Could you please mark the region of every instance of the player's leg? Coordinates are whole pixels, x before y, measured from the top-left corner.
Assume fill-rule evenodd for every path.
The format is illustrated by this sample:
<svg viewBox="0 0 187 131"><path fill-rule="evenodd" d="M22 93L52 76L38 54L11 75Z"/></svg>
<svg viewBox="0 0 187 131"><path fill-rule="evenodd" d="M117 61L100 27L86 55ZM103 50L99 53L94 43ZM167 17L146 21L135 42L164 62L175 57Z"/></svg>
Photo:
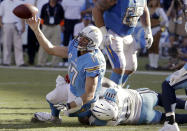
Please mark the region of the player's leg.
<svg viewBox="0 0 187 131"><path fill-rule="evenodd" d="M142 98L142 105L140 117L138 123L139 124L149 124L160 123L162 115L162 113L158 111L154 110L154 107L157 105L158 101L158 94L153 91L152 91L148 89L146 90L144 89L143 91L139 91L140 94Z"/></svg>
<svg viewBox="0 0 187 131"><path fill-rule="evenodd" d="M124 41L124 52L126 63L125 72L123 76L123 77L122 81L123 87L128 79L129 75L133 73L135 70L136 72L137 66L137 49L135 41L132 37L133 36L129 36L125 38Z"/></svg>
<svg viewBox="0 0 187 131"><path fill-rule="evenodd" d="M178 109L182 109L187 110L187 101L186 101L182 99L176 98L176 108ZM162 95L158 93L158 105L162 107L164 107L163 104L162 99Z"/></svg>
<svg viewBox="0 0 187 131"><path fill-rule="evenodd" d="M32 117L32 121L44 121L44 122L46 121L58 123L61 123L61 120L59 116L60 112L60 110L56 109L57 108L53 106L56 104L63 103L67 103L68 97L68 93L69 87L68 83L67 85L63 77L59 76L58 76L56 80L56 88L54 90L47 94L46 98L49 104L51 109L51 113L43 112L39 112L35 113L33 119Z"/></svg>
<svg viewBox="0 0 187 131"><path fill-rule="evenodd" d="M174 130L179 130L178 126L175 119L175 115L176 101L176 97L175 90L185 88L187 87L187 76L182 77L178 82L177 81L175 85L171 86L170 85L168 79L169 81L169 76L166 81L163 82L162 87L162 93L163 103L166 114L166 118L164 127L159 130L162 131L166 130L166 128L170 128L169 127Z"/></svg>
<svg viewBox="0 0 187 131"><path fill-rule="evenodd" d="M6 65L10 65L11 63L11 49L13 41L13 31L15 27L11 24L4 24L3 27L3 36L2 34L3 38L3 64Z"/></svg>
<svg viewBox="0 0 187 131"><path fill-rule="evenodd" d="M110 43L107 43L108 46L106 46L106 53L108 57L112 67L113 72L112 73L110 77L110 79L116 83L116 84L121 85L122 85L122 80L125 69L126 63L124 54L123 49L123 39L119 36L118 35L113 33L112 31L108 31L108 34L109 32L111 36L112 34L112 38Z"/></svg>

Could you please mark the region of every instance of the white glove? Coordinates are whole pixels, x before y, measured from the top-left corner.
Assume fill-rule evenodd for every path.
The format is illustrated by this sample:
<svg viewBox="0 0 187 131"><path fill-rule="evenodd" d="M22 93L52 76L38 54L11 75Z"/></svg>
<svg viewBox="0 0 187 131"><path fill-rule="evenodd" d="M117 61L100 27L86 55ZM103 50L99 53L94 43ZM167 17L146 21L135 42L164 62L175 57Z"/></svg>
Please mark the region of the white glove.
<svg viewBox="0 0 187 131"><path fill-rule="evenodd" d="M185 24L185 30L187 33L187 21Z"/></svg>
<svg viewBox="0 0 187 131"><path fill-rule="evenodd" d="M183 76L187 73L186 69L184 68L181 69L173 73L170 77L169 83L171 87L172 86L178 82L182 77Z"/></svg>
<svg viewBox="0 0 187 131"><path fill-rule="evenodd" d="M63 103L59 103L61 104L52 105L58 110L66 111L67 109L67 105Z"/></svg>
<svg viewBox="0 0 187 131"><path fill-rule="evenodd" d="M148 27L144 28L145 33L146 47L148 50L152 45L153 41L152 30L151 32L151 27Z"/></svg>

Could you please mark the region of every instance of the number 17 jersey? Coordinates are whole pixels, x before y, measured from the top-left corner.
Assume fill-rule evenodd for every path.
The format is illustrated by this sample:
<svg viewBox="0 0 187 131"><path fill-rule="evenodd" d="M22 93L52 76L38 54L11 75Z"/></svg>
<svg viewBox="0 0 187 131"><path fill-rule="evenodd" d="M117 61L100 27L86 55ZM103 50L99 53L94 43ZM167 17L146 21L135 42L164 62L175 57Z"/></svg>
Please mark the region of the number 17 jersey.
<svg viewBox="0 0 187 131"><path fill-rule="evenodd" d="M69 67L68 72L70 79L70 89L73 94L78 97L82 96L85 92L86 77L93 77L98 76L98 81L96 90L95 95L95 99L101 87L101 81L104 76L106 68L106 64L105 59L102 53L99 49L95 49L94 51L90 52L87 53L80 56L79 57L77 47L78 43L76 41L72 40L69 45L68 52L68 57Z"/></svg>

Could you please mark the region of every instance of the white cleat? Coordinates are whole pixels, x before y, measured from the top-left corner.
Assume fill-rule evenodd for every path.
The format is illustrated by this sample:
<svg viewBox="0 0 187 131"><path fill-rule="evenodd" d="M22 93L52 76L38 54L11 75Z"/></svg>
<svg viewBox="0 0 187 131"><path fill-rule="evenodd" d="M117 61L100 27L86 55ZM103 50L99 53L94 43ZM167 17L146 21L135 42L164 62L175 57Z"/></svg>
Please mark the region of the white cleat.
<svg viewBox="0 0 187 131"><path fill-rule="evenodd" d="M61 124L62 123L62 119L60 118L53 117L50 113L44 112L38 112L34 113L34 116L31 120L31 122L50 122L58 124Z"/></svg>
<svg viewBox="0 0 187 131"><path fill-rule="evenodd" d="M180 130L177 123L175 122L173 125L169 124L167 123L169 122L165 122L164 125L159 131L180 131Z"/></svg>

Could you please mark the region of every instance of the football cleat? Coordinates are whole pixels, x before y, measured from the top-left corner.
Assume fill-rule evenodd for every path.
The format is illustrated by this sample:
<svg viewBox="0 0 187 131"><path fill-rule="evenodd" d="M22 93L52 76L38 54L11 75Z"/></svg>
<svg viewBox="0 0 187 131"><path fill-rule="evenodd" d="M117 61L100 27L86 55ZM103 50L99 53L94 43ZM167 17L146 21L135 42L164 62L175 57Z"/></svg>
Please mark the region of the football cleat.
<svg viewBox="0 0 187 131"><path fill-rule="evenodd" d="M159 131L180 131L180 130L177 123L175 121L175 123L171 125L172 124L168 124L168 122L165 122L164 125Z"/></svg>
<svg viewBox="0 0 187 131"><path fill-rule="evenodd" d="M61 124L62 123L62 119L60 118L53 117L50 113L44 112L37 112L33 114L35 115L34 116L31 120L31 122L35 122L33 123L38 122L51 122L57 124Z"/></svg>

